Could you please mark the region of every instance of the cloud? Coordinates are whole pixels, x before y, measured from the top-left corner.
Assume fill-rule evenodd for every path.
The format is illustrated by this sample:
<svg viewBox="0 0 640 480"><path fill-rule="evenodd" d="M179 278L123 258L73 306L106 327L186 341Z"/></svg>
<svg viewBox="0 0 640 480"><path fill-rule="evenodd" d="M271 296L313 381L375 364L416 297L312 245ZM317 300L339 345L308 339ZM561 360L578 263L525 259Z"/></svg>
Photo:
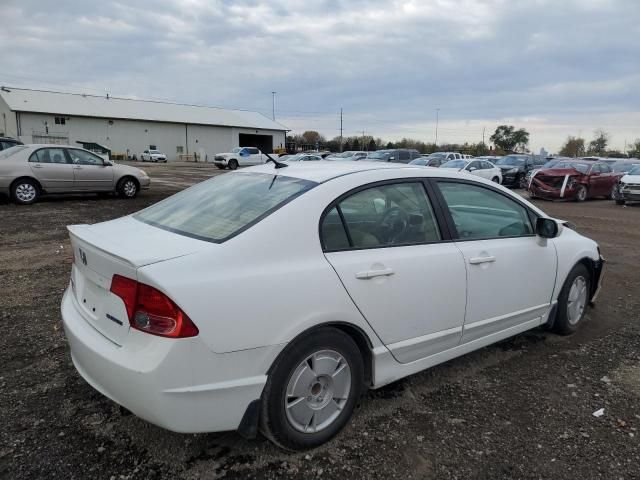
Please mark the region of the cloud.
<svg viewBox="0 0 640 480"><path fill-rule="evenodd" d="M531 130L532 146L557 149L567 135L581 132L589 138L596 127L610 128L615 146L621 149L624 139L640 137L640 123L628 124L616 119L637 120L640 109L640 93L636 87L640 78L640 4L635 0L536 0L516 2L506 0L350 1L157 0L88 2L77 0L9 0L3 7L3 28L0 32L0 83L113 94L254 109L271 114L271 91L277 91L277 117L294 130L317 129L330 137L338 133L338 110L345 109L345 128L349 134L363 131L388 138L410 136L432 141L435 129L435 108L440 108L439 141L479 141L485 127L487 139L497 124L508 121Z"/></svg>

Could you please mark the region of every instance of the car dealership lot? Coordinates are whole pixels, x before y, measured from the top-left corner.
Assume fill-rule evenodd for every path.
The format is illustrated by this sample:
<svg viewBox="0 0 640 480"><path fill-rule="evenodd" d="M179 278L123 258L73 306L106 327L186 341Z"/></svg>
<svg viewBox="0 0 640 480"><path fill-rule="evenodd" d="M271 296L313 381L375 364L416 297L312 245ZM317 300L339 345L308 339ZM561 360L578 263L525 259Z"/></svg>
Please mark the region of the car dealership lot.
<svg viewBox="0 0 640 480"><path fill-rule="evenodd" d="M537 329L367 394L353 421L337 439L315 451L287 455L262 439L246 441L236 434L180 435L164 431L128 414L88 386L73 369L60 322L59 303L69 278L70 256L66 224L98 222L131 213L199 181L224 172L210 164L134 164L146 170L152 178L152 187L133 200L90 196L52 197L26 208L0 201L0 317L4 331L0 344L2 402L0 406L0 475L10 478L71 477L159 478L171 475L180 478L306 477L313 475L328 478L358 477L543 478L631 478L638 475L640 422L640 356L638 352L640 295L639 274L640 206L618 207L611 201L596 200L583 203L535 202L551 215L574 222L579 230L597 241L608 261L604 286L597 308L588 311L586 323L574 337L559 337ZM599 408L606 409L601 418L591 416Z"/></svg>

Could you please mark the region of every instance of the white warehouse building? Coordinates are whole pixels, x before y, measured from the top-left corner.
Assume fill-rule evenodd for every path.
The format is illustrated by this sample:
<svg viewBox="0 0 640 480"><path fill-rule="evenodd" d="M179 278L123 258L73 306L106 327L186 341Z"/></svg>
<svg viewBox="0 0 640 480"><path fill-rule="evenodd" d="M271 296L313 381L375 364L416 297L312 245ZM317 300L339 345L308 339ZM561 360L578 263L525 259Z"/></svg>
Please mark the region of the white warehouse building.
<svg viewBox="0 0 640 480"><path fill-rule="evenodd" d="M0 136L16 137L25 143L86 144L95 144L106 147L114 155L137 155L150 148L159 150L166 154L169 160L178 160L180 156L197 154L200 160L212 159L215 153L226 152L235 147L242 146L256 147L268 153L279 147L285 147L286 127L257 112L113 97L82 94L75 94L8 87L0 87Z"/></svg>

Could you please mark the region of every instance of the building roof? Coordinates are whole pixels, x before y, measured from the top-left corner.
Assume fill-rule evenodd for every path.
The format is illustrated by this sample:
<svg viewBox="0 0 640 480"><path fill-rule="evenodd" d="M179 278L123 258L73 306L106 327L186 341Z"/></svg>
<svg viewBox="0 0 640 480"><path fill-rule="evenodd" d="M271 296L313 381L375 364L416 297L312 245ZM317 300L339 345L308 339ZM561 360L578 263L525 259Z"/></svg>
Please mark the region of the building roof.
<svg viewBox="0 0 640 480"><path fill-rule="evenodd" d="M214 107L180 104L166 102L82 94L4 87L0 89L0 96L7 104L12 111L104 118L154 121L162 122L235 127L270 130L288 130L285 126L272 120L259 112L226 109Z"/></svg>

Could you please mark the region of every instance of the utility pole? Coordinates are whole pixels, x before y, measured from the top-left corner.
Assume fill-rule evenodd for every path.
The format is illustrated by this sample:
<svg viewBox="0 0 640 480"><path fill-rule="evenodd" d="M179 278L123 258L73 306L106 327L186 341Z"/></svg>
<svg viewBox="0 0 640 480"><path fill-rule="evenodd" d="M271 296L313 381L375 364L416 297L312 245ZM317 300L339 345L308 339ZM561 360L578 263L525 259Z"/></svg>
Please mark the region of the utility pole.
<svg viewBox="0 0 640 480"><path fill-rule="evenodd" d="M343 110L341 107L340 112L340 152L342 152L343 144Z"/></svg>
<svg viewBox="0 0 640 480"><path fill-rule="evenodd" d="M482 143L484 146L485 142L485 133L486 127L483 127L482 139Z"/></svg>
<svg viewBox="0 0 640 480"><path fill-rule="evenodd" d="M439 114L439 108L436 108L436 121L435 140L435 144L437 148L438 142L438 132Z"/></svg>
<svg viewBox="0 0 640 480"><path fill-rule="evenodd" d="M276 92L274 91L272 91L272 118L275 122L275 98Z"/></svg>
<svg viewBox="0 0 640 480"><path fill-rule="evenodd" d="M362 146L361 150L365 150L364 144L365 142L365 132L363 129L362 136Z"/></svg>

